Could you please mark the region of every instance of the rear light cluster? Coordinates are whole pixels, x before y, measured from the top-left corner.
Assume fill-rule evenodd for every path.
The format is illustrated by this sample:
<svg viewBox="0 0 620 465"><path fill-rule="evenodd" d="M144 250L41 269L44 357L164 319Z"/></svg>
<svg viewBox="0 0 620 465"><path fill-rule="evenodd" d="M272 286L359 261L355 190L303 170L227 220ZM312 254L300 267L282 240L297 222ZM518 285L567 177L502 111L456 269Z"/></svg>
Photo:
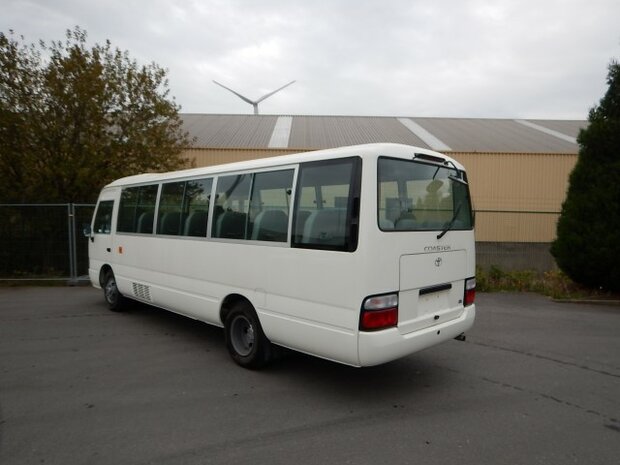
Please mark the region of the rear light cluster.
<svg viewBox="0 0 620 465"><path fill-rule="evenodd" d="M374 296L366 298L363 303L360 321L360 330L367 331L374 331L388 328L396 326L398 322L398 294L388 294L386 295Z"/></svg>
<svg viewBox="0 0 620 465"><path fill-rule="evenodd" d="M475 300L476 282L476 278L470 278L465 281L464 302L464 306L468 306L473 304Z"/></svg>

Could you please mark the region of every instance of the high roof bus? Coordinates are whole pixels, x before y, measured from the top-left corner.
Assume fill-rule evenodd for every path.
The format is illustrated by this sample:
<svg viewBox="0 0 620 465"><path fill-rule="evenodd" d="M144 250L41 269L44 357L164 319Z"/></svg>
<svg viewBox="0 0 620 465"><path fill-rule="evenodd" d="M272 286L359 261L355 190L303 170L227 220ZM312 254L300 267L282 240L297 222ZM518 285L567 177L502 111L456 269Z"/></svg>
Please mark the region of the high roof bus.
<svg viewBox="0 0 620 465"><path fill-rule="evenodd" d="M358 367L385 363L453 338L462 339L475 319L475 248L472 209L466 171L456 160L437 152L399 144L366 144L160 174L144 174L122 178L102 188L89 232L89 276L94 287L102 288L108 307L117 312L133 299L224 328L227 349L235 362L246 368L259 368L270 360L278 346Z"/></svg>

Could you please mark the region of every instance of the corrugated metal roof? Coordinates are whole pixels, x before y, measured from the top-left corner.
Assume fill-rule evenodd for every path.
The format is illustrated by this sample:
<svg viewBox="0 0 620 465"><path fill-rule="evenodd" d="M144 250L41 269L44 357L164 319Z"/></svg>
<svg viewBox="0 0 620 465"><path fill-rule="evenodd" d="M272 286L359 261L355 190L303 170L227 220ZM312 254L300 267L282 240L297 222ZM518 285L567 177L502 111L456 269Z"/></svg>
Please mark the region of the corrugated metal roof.
<svg viewBox="0 0 620 465"><path fill-rule="evenodd" d="M450 151L452 150L449 146L415 122L408 118L398 118L398 121L406 127L418 137L421 139L434 150L441 151Z"/></svg>
<svg viewBox="0 0 620 465"><path fill-rule="evenodd" d="M292 123L292 117L288 116L280 116L277 120L270 139L268 146L270 148L288 148L291 129Z"/></svg>
<svg viewBox="0 0 620 465"><path fill-rule="evenodd" d="M581 129L584 129L587 125L587 121L581 120L527 120L533 123L540 125L567 135L572 137L576 139Z"/></svg>
<svg viewBox="0 0 620 465"><path fill-rule="evenodd" d="M531 153L562 153L577 154L579 145L569 142L578 135L580 129L587 126L587 120L525 120L518 121L509 119L389 117L331 116L291 116L291 125L287 148L303 150L328 148L366 143L385 142L402 143L427 148L432 148L400 121L408 119L424 130L418 132L425 135L427 141L437 140L456 152ZM181 114L185 129L196 139L195 148L237 149L244 148L268 149L275 131L279 130L276 126L279 115L227 115Z"/></svg>
<svg viewBox="0 0 620 465"><path fill-rule="evenodd" d="M395 118L376 117L314 116L294 116L289 144L289 148L306 148L319 149L368 143L389 142L420 146L424 148L430 148L423 141L408 130Z"/></svg>
<svg viewBox="0 0 620 465"><path fill-rule="evenodd" d="M219 115L197 114L180 114L185 129L189 132L191 137L197 137L194 147L211 148L267 148L278 117L269 115Z"/></svg>
<svg viewBox="0 0 620 465"><path fill-rule="evenodd" d="M411 118L416 122L443 141L455 151L464 152L524 153L577 153L578 146L518 123L514 120L500 119L419 118Z"/></svg>
<svg viewBox="0 0 620 465"><path fill-rule="evenodd" d="M538 124L534 123L530 121L522 120L515 120L516 122L525 126L553 136L560 139L575 145L577 144L577 140L573 137L560 132Z"/></svg>

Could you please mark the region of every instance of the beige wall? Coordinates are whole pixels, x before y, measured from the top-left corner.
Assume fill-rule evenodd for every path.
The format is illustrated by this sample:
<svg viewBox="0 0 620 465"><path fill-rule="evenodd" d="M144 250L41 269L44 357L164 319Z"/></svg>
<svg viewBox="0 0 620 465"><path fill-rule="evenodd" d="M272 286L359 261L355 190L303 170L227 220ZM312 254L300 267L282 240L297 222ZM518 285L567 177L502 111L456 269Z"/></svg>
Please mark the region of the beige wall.
<svg viewBox="0 0 620 465"><path fill-rule="evenodd" d="M550 242L555 238L556 224L567 189L569 176L577 161L577 154L540 154L454 153L450 154L465 166L468 172L474 205L477 212L476 221L476 239L480 241L503 242Z"/></svg>
<svg viewBox="0 0 620 465"><path fill-rule="evenodd" d="M476 212L476 237L477 241L500 242L550 242L554 239L557 219L568 185L568 178L577 160L577 154L460 153L450 152L449 154L465 166L468 172L472 195ZM300 150L278 149L188 149L183 154L195 160L196 166L206 166L293 153Z"/></svg>
<svg viewBox="0 0 620 465"><path fill-rule="evenodd" d="M476 209L483 210L554 211L559 211L566 194L569 175L577 160L577 154L542 154L450 153L453 157L463 164L467 169Z"/></svg>

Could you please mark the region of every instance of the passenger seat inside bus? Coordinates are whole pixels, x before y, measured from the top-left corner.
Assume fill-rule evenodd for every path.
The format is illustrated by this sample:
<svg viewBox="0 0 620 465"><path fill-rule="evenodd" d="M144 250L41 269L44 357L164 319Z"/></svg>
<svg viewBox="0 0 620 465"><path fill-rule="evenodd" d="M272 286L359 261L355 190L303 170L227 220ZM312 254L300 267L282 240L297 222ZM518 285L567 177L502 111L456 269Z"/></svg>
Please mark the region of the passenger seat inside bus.
<svg viewBox="0 0 620 465"><path fill-rule="evenodd" d="M181 211L174 211L172 212L168 212L163 215L160 220L161 225L158 225L158 233L166 235L179 235L179 232L181 220Z"/></svg>
<svg viewBox="0 0 620 465"><path fill-rule="evenodd" d="M295 233L294 242L300 242L302 241L305 225L307 221L311 214L311 211L305 210L299 210L295 216L295 224L294 229Z"/></svg>
<svg viewBox="0 0 620 465"><path fill-rule="evenodd" d="M206 237L208 212L201 210L196 210L190 213L185 222L183 234L185 236L202 237Z"/></svg>
<svg viewBox="0 0 620 465"><path fill-rule="evenodd" d="M288 220L288 216L281 210L264 210L257 215L255 220L251 238L253 240L285 242L287 240Z"/></svg>
<svg viewBox="0 0 620 465"><path fill-rule="evenodd" d="M305 225L302 243L307 244L332 245L343 245L345 241L346 231L346 209L333 208L327 209L317 210L310 215Z"/></svg>
<svg viewBox="0 0 620 465"><path fill-rule="evenodd" d="M245 239L245 230L246 214L240 212L229 210L221 214L218 218L214 237L234 239Z"/></svg>
<svg viewBox="0 0 620 465"><path fill-rule="evenodd" d="M136 233L143 233L152 234L153 230L154 213L146 211L142 213L138 218L137 228Z"/></svg>

